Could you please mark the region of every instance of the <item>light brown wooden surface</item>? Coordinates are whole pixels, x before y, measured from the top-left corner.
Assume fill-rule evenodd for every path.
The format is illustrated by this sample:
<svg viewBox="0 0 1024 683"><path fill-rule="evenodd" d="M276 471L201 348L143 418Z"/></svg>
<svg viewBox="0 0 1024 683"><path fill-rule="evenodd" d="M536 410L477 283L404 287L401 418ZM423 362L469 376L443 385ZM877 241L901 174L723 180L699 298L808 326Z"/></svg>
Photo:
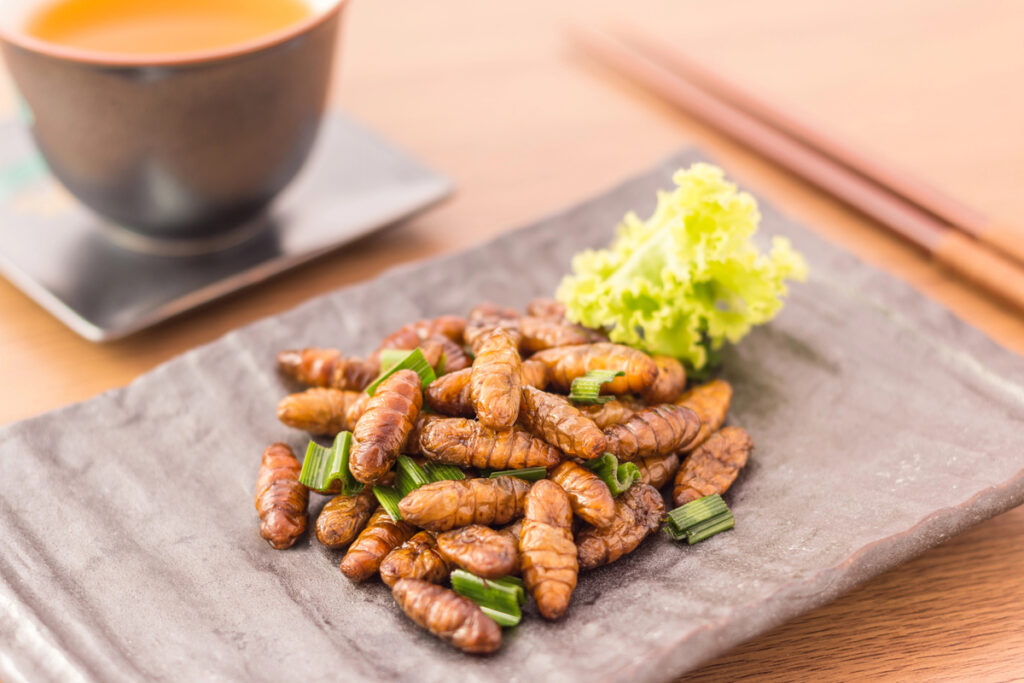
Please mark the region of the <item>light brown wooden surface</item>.
<svg viewBox="0 0 1024 683"><path fill-rule="evenodd" d="M260 317L282 311L314 295L366 278L394 264L469 246L587 196L689 144L699 144L716 157L740 183L761 192L779 208L867 260L900 276L1012 349L1024 352L1024 316L980 295L877 227L573 53L562 32L572 22L600 24L621 17L681 43L730 76L1010 223L1024 224L1024 47L1024 3L912 0L825 4L808 0L693 2L666 0L486 3L469 0L355 0L349 14L335 99L338 104L453 177L458 196L430 213L302 268L122 342L100 347L79 339L7 283L0 281L0 423L26 417L119 386L174 355ZM768 679L1006 680L1024 676L1024 508L981 525L852 594L728 653L692 676L702 680L729 680L750 675Z"/></svg>

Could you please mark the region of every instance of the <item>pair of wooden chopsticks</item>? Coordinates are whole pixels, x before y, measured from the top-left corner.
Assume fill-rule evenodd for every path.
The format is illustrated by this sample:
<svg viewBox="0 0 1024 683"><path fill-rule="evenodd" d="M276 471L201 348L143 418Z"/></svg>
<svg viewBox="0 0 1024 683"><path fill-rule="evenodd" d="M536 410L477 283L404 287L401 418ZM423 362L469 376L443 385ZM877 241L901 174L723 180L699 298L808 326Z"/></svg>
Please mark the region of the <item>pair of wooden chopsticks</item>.
<svg viewBox="0 0 1024 683"><path fill-rule="evenodd" d="M938 262L1024 311L1024 233L990 221L986 216L832 138L814 126L745 91L699 65L677 48L630 28L608 33L580 29L572 31L572 39L588 54L639 83L680 108L897 233L929 253Z"/></svg>

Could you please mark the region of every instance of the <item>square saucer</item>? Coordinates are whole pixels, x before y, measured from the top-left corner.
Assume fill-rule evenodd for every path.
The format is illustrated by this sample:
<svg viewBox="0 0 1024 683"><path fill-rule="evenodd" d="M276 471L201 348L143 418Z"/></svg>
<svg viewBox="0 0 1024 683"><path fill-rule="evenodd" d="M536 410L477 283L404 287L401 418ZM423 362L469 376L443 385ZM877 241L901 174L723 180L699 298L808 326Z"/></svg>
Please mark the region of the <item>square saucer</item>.
<svg viewBox="0 0 1024 683"><path fill-rule="evenodd" d="M0 123L0 273L78 334L94 342L118 339L333 250L436 203L452 191L451 181L341 114L326 115L316 144L304 168L259 220L223 238L221 244L160 245L159 250L122 228L111 225L76 202L51 176L23 126L15 122Z"/></svg>

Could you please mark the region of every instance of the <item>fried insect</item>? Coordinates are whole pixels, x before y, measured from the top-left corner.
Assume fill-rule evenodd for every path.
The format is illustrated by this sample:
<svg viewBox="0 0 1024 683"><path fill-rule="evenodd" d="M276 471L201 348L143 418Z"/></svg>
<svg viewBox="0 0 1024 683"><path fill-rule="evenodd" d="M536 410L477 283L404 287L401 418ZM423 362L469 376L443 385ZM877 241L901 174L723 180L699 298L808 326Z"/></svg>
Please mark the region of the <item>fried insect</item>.
<svg viewBox="0 0 1024 683"><path fill-rule="evenodd" d="M595 423L584 415L565 398L526 386L522 390L522 403L519 416L521 422L530 432L562 450L565 454L585 459L592 459L598 457L606 450L607 442L605 435Z"/></svg>
<svg viewBox="0 0 1024 683"><path fill-rule="evenodd" d="M399 502L399 510L404 520L421 528L438 532L473 524L505 524L523 515L526 497L531 485L524 480L513 477L499 477L492 479L447 480L429 483L409 493Z"/></svg>
<svg viewBox="0 0 1024 683"><path fill-rule="evenodd" d="M716 379L705 384L699 385L688 391L676 401L676 405L681 405L689 408L695 412L701 420L702 426L696 438L688 445L687 450L694 450L706 441L710 435L719 429L725 421L730 405L732 394L732 386L724 380Z"/></svg>
<svg viewBox="0 0 1024 683"><path fill-rule="evenodd" d="M700 420L691 409L672 404L664 404L641 411L621 425L614 425L604 431L607 438L608 450L624 460L634 460L656 455L665 455L676 452L686 447L698 434L700 427Z"/></svg>
<svg viewBox="0 0 1024 683"><path fill-rule="evenodd" d="M599 476L587 469L571 461L565 461L551 472L550 479L561 487L567 493L573 513L585 521L596 527L604 527L610 524L615 515L615 501L608 486Z"/></svg>
<svg viewBox="0 0 1024 683"><path fill-rule="evenodd" d="M617 371L622 370L626 374L602 385L602 393L611 394L641 393L656 380L658 369L653 359L642 352L627 346L603 342L599 343L553 348L536 353L531 358L546 364L550 372L549 382L556 391L568 393L573 379L583 376L590 370L601 369Z"/></svg>
<svg viewBox="0 0 1024 683"><path fill-rule="evenodd" d="M634 550L646 536L658 528L665 511L665 505L660 493L648 484L637 483L615 500L615 518L606 528L586 527L580 530L576 537L580 570L587 570L611 563Z"/></svg>
<svg viewBox="0 0 1024 683"><path fill-rule="evenodd" d="M483 525L471 525L444 532L437 535L437 548L452 563L482 578L500 578L513 572L519 564L517 542L510 534L497 531Z"/></svg>
<svg viewBox="0 0 1024 683"><path fill-rule="evenodd" d="M519 576L521 573L521 562L518 550L519 540L521 536L523 519L519 518L512 523L498 530L501 533L510 537L513 541L517 549L515 565L509 574L513 576Z"/></svg>
<svg viewBox="0 0 1024 683"><path fill-rule="evenodd" d="M424 400L432 409L441 414L458 417L474 417L475 411L472 401L470 380L471 370L467 368L440 376L427 387L424 393ZM521 365L522 385L527 385L542 389L546 386L548 369L544 364L530 360L524 360Z"/></svg>
<svg viewBox="0 0 1024 683"><path fill-rule="evenodd" d="M533 467L552 467L562 459L562 452L519 428L497 431L487 428L478 421L461 418L438 418L425 425L419 437L419 451L431 461L464 467L472 467L499 470Z"/></svg>
<svg viewBox="0 0 1024 683"><path fill-rule="evenodd" d="M395 522L383 508L378 508L372 515L367 525L351 545L340 563L340 569L345 576L354 581L362 581L376 574L383 559L394 549L410 538L415 532L415 527L403 521Z"/></svg>
<svg viewBox="0 0 1024 683"><path fill-rule="evenodd" d="M302 392L291 394L280 401L277 408L278 419L287 426L320 435L334 435L342 431L351 431L365 410L370 397L364 391L344 390L321 387L314 387Z"/></svg>
<svg viewBox="0 0 1024 683"><path fill-rule="evenodd" d="M307 527L308 489L299 482L301 466L289 447L282 443L273 443L263 453L256 487L255 506L259 514L261 535L274 549L283 549L291 547Z"/></svg>
<svg viewBox="0 0 1024 683"><path fill-rule="evenodd" d="M422 400L421 381L417 373L411 370L400 370L389 377L378 387L374 396L370 398L365 412L359 419L353 431L354 443L351 449L349 467L352 474L358 481L371 484L377 482L391 469L411 430L420 410Z"/></svg>
<svg viewBox="0 0 1024 683"><path fill-rule="evenodd" d="M485 338L473 363L470 379L471 399L478 418L485 426L498 430L510 428L518 418L521 399L521 361L515 340L504 330L498 329Z"/></svg>
<svg viewBox="0 0 1024 683"><path fill-rule="evenodd" d="M443 335L434 335L424 340L419 346L427 362L442 375L469 368L473 362L461 346Z"/></svg>
<svg viewBox="0 0 1024 683"><path fill-rule="evenodd" d="M480 304L470 311L465 333L465 343L473 349L474 353L478 353L484 340L497 329L503 329L513 338L517 345L522 337L518 329L520 316L518 312L512 309L502 308L492 304Z"/></svg>
<svg viewBox="0 0 1024 683"><path fill-rule="evenodd" d="M369 487L365 487L360 493L353 495L339 495L333 498L323 507L316 521L316 535L321 544L330 548L339 548L349 545L365 527L377 505L377 501Z"/></svg>
<svg viewBox="0 0 1024 683"><path fill-rule="evenodd" d="M629 397L620 397L602 404L582 405L578 407L582 414L592 420L597 426L603 430L611 426L624 423L638 412L647 408L644 404Z"/></svg>
<svg viewBox="0 0 1024 683"><path fill-rule="evenodd" d="M451 572L451 566L448 560L439 552L434 534L427 531L420 531L389 553L380 564L379 573L384 583L390 587L402 579L416 579L438 584L444 582Z"/></svg>
<svg viewBox="0 0 1024 683"><path fill-rule="evenodd" d="M682 364L674 358L668 356L656 355L651 357L657 365L658 371L655 381L643 392L643 398L650 405L675 402L683 394L686 383L686 371Z"/></svg>
<svg viewBox="0 0 1024 683"><path fill-rule="evenodd" d="M673 453L668 455L658 456L651 456L639 459L635 463L641 474L641 481L654 487L660 489L673 478L680 466L680 460L677 454Z"/></svg>
<svg viewBox="0 0 1024 683"><path fill-rule="evenodd" d="M544 318L527 316L519 319L519 330L521 337L519 347L522 352L528 354L547 349L565 346L585 344L592 340L583 330L572 325Z"/></svg>
<svg viewBox="0 0 1024 683"><path fill-rule="evenodd" d="M411 455L422 456L422 449L420 444L420 440L422 433L426 426L432 422L443 418L442 416L421 412L417 417L412 429L409 434L404 448L404 452Z"/></svg>
<svg viewBox="0 0 1024 683"><path fill-rule="evenodd" d="M746 431L737 427L725 427L710 436L705 443L689 455L677 473L674 485L673 498L676 506L680 506L708 495L725 493L738 476L739 471L746 464L754 443Z"/></svg>
<svg viewBox="0 0 1024 683"><path fill-rule="evenodd" d="M298 382L312 386L362 391L377 377L379 365L376 360L356 357L343 357L341 350L324 348L306 348L299 350L286 350L278 354L277 360L279 369L288 377Z"/></svg>
<svg viewBox="0 0 1024 683"><path fill-rule="evenodd" d="M404 325L394 332L386 336L382 341L374 355L377 356L382 349L398 349L411 350L416 348L424 340L435 335L440 335L448 338L457 344L462 344L466 325L466 319L459 316L445 315L430 319L425 319Z"/></svg>
<svg viewBox="0 0 1024 683"><path fill-rule="evenodd" d="M537 298L532 300L527 304L526 309L527 315L548 320L559 322L565 320L566 308L563 304L553 299L545 298Z"/></svg>
<svg viewBox="0 0 1024 683"><path fill-rule="evenodd" d="M413 579L401 579L392 586L392 593L399 606L416 624L462 651L469 653L481 654L492 653L501 647L501 630L497 623L483 613L475 603L446 588L424 581Z"/></svg>
<svg viewBox="0 0 1024 683"><path fill-rule="evenodd" d="M540 480L533 485L527 498L525 514L519 543L520 559L524 584L534 597L540 614L548 619L559 619L568 608L571 595L576 585L578 572L577 552L571 532L572 513L568 496L557 484L548 480Z"/></svg>

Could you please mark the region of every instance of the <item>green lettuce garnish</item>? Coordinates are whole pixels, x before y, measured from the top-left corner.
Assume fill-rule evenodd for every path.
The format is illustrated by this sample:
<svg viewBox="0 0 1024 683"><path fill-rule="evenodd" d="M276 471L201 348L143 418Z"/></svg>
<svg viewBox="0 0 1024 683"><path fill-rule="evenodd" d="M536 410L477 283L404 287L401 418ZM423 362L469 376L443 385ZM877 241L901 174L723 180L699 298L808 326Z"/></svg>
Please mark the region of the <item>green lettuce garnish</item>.
<svg viewBox="0 0 1024 683"><path fill-rule="evenodd" d="M589 327L606 329L613 341L634 346L650 353L676 357L695 369L704 368L710 351L718 350L726 340L736 343L755 325L770 321L782 307L787 279L804 280L807 272L806 262L784 237L775 237L769 254L761 254L751 240L761 218L754 198L726 180L722 168L699 162L688 169L677 171L673 179L678 187L670 192L659 192L657 208L646 222L633 213L626 215L612 244L607 249L587 250L574 256L571 275L565 276L557 291L557 298L566 305L568 318Z"/></svg>

